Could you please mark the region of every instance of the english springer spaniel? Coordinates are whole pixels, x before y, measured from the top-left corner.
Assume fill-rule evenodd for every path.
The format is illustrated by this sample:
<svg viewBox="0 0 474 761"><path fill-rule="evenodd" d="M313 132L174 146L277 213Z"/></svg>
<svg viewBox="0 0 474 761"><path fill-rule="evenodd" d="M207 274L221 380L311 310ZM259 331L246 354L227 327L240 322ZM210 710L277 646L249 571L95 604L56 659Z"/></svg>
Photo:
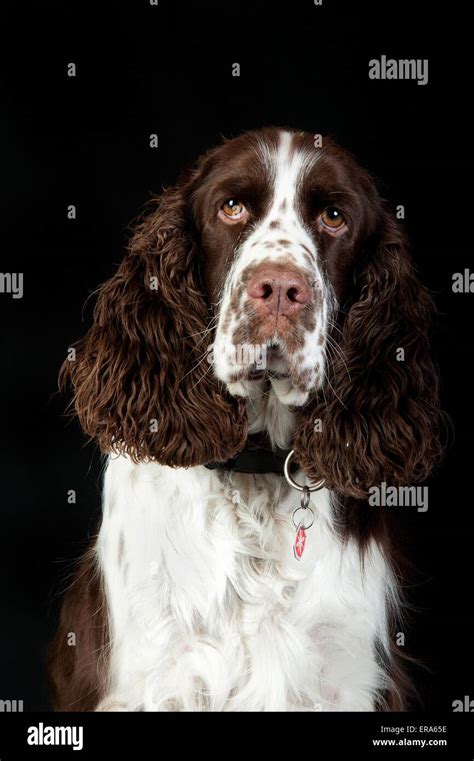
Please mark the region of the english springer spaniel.
<svg viewBox="0 0 474 761"><path fill-rule="evenodd" d="M114 276L99 289L92 326L62 370L62 380L73 384L75 409L85 432L96 440L107 457L101 528L66 595L48 661L56 710L197 711L350 711L399 710L406 706L409 684L394 638L400 609L401 574L385 509L368 504L369 488L386 483L397 486L423 481L441 456L437 378L426 339L433 302L415 275L402 230L378 194L368 173L328 138L320 146L310 134L288 129L268 128L248 132L207 152L181 180L152 201L148 214L137 224L127 253Z"/></svg>

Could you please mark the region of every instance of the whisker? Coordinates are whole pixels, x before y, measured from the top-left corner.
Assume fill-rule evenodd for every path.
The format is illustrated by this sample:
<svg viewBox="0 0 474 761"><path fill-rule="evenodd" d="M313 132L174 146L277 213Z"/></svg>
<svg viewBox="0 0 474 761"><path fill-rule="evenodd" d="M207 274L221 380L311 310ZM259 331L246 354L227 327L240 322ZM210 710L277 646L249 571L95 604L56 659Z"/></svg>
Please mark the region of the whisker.
<svg viewBox="0 0 474 761"><path fill-rule="evenodd" d="M199 367L202 363L207 358L208 354L207 349L206 351L202 353L202 356L200 360L183 376L182 377L179 382L181 382L191 373Z"/></svg>
<svg viewBox="0 0 474 761"><path fill-rule="evenodd" d="M332 356L332 359L338 358L343 364L348 376L349 380L352 381L351 377L345 356L340 346L328 335L327 337L328 343L328 354L330 348L336 353L336 357Z"/></svg>
<svg viewBox="0 0 474 761"><path fill-rule="evenodd" d="M209 365L209 366L207 369L196 382L191 388L192 391L199 383L199 382L203 380L211 369L211 365Z"/></svg>

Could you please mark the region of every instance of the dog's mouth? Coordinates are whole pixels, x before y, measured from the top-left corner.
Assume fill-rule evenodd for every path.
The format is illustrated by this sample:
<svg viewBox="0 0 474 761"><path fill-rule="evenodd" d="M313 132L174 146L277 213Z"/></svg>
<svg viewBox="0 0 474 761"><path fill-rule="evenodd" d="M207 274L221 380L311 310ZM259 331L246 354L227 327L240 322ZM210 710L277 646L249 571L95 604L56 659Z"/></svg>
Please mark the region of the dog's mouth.
<svg viewBox="0 0 474 761"><path fill-rule="evenodd" d="M260 356L257 361L232 367L232 371L226 380L226 385L229 392L233 396L256 399L263 394L265 397L272 388L280 402L286 405L300 406L308 400L309 390L304 383L303 377L299 374L298 367L294 357L286 354L285 347L270 342L265 348L264 357Z"/></svg>
<svg viewBox="0 0 474 761"><path fill-rule="evenodd" d="M288 360L285 357L282 349L277 343L271 343L260 348L259 356L251 362L247 364L243 364L238 370L233 372L229 380L232 382L243 380L254 381L259 381L265 379L274 379L278 380L290 377L290 368Z"/></svg>
<svg viewBox="0 0 474 761"><path fill-rule="evenodd" d="M285 320L285 330L275 329L275 324L255 318L240 322L230 328L224 324L224 328L216 330L216 339L212 346L212 359L216 376L225 385L232 396L247 398L253 400L277 397L280 402L287 406L300 406L306 403L310 395L322 385L324 378L324 360L323 351L312 323L305 324L295 321Z"/></svg>

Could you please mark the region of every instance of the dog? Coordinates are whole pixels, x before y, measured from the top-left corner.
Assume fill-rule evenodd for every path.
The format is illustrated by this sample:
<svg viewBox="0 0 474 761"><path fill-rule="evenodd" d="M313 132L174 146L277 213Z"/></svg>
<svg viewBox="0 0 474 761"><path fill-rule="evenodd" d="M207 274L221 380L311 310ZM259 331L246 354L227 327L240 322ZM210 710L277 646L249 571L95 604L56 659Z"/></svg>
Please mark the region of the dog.
<svg viewBox="0 0 474 761"><path fill-rule="evenodd" d="M58 629L49 651L49 667L54 706L61 711L345 711L401 710L409 706L410 682L393 636L402 610L403 570L385 509L368 505L368 490L383 483L394 486L423 482L442 455L438 378L427 340L434 303L416 276L404 233L368 174L351 155L326 137L317 148L312 134L272 127L247 132L209 151L171 187L152 200L146 214L137 221L127 253L114 276L99 289L91 327L61 371L61 383L72 385L74 409L85 431L107 456L101 525L65 596Z"/></svg>

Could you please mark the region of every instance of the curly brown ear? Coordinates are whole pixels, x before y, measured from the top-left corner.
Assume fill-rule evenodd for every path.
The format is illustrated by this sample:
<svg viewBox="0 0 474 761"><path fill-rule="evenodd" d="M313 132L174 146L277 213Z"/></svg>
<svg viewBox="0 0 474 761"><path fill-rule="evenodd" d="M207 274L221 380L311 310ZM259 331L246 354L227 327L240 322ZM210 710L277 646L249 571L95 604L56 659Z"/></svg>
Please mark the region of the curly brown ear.
<svg viewBox="0 0 474 761"><path fill-rule="evenodd" d="M102 451L126 453L136 461L152 459L169 466L185 467L233 457L245 441L247 425L243 405L225 394L218 386L206 358L210 337L207 330L212 315L199 278L198 248L186 218L187 197L184 185L164 191L162 196L153 200L154 209L136 229L127 254L114 276L99 289L92 328L76 347L76 360L63 363L60 381L70 379L74 388L74 406L85 432L97 439Z"/></svg>
<svg viewBox="0 0 474 761"><path fill-rule="evenodd" d="M410 484L425 479L442 454L440 438L444 415L439 411L437 374L429 353L428 333L433 304L429 294L416 277L403 233L393 216L384 210L377 241L366 249L355 274L354 299L341 310L340 323L341 334L334 335L341 349L328 368L328 383L323 398L315 399L302 413L293 444L302 468L313 479L324 477L328 486L343 495L364 498L371 487L384 481L392 485Z"/></svg>

